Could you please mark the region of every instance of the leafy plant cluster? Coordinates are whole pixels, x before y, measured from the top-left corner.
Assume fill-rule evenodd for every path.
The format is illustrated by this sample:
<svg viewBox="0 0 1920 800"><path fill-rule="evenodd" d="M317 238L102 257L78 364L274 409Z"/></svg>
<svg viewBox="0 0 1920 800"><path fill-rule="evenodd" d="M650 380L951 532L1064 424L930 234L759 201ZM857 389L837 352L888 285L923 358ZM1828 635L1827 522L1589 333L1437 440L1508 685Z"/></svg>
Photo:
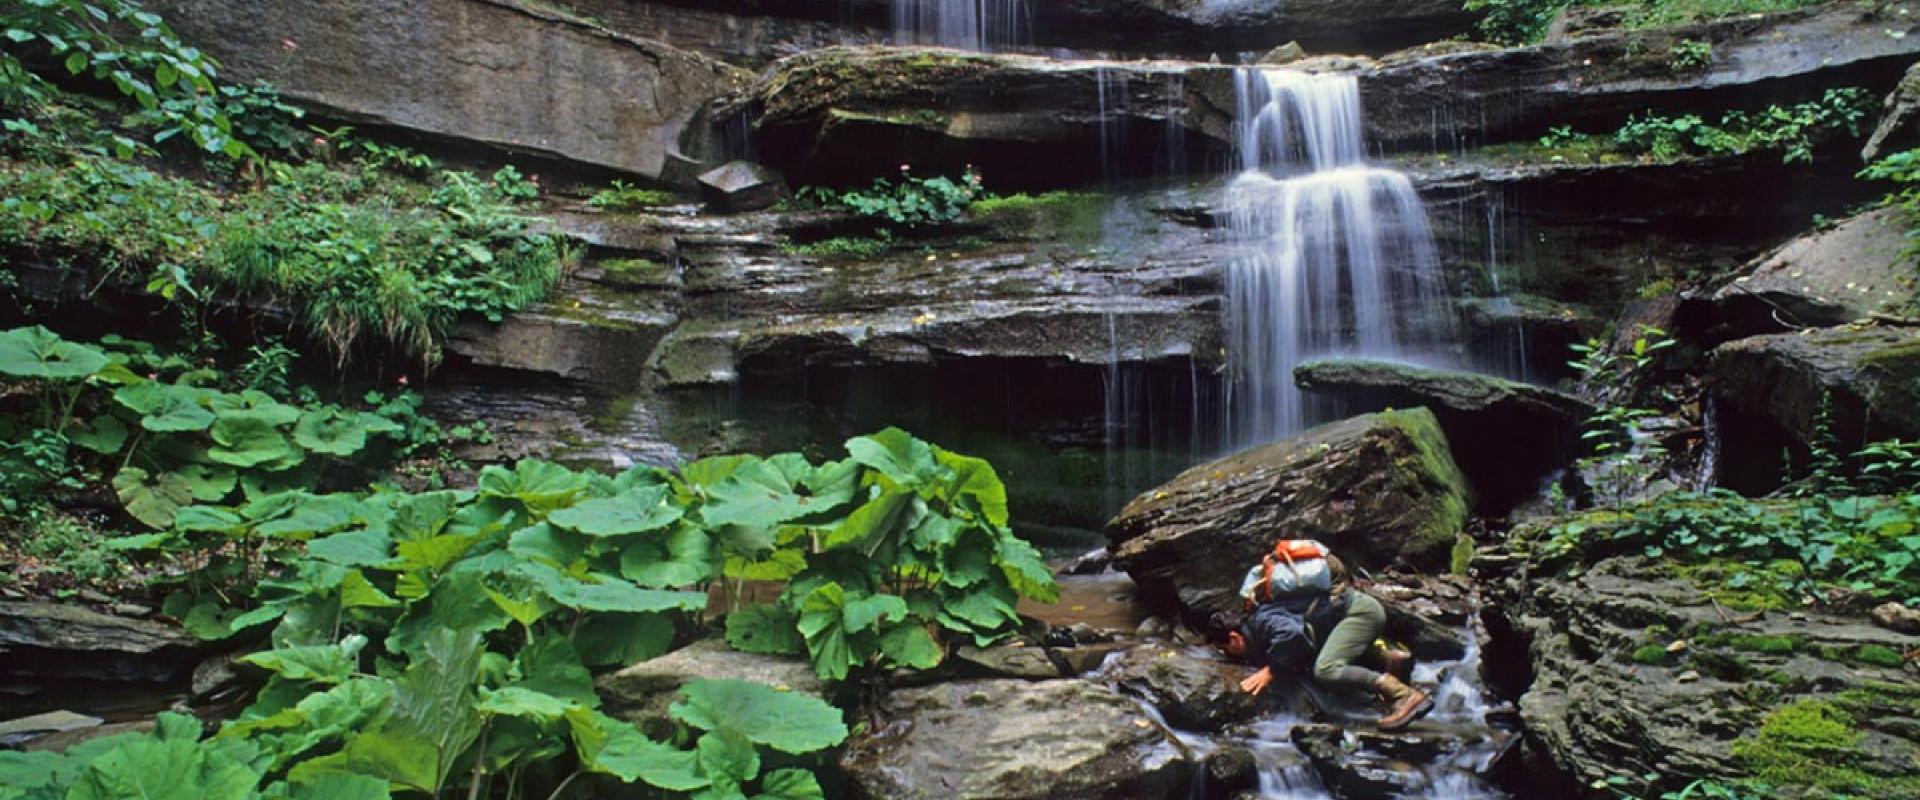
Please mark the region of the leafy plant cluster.
<svg viewBox="0 0 1920 800"><path fill-rule="evenodd" d="M0 244L61 259L84 259L98 264L105 277L194 309L219 295L285 311L297 328L345 359L358 347L379 343L430 363L438 359L440 343L463 314L498 320L546 295L573 255L563 242L533 230L515 205L538 190L510 166L485 179L464 171L441 171L426 183L408 183L382 170L387 164L416 157L407 151L366 142L346 169L318 161L300 164L266 163L257 184L227 192L64 141L53 131L17 127L0 145L38 156L0 165Z"/></svg>
<svg viewBox="0 0 1920 800"><path fill-rule="evenodd" d="M613 180L608 188L599 190L589 196L586 202L588 206L607 211L626 211L673 204L679 199L671 192L661 190L640 188L621 180Z"/></svg>
<svg viewBox="0 0 1920 800"><path fill-rule="evenodd" d="M1564 10L1578 6L1607 6L1624 8L1623 28L1641 29L1749 14L1782 11L1815 5L1825 0L1464 0L1465 9L1483 14L1479 26L1482 37L1489 41L1509 45L1522 45L1536 43L1544 39L1554 19Z"/></svg>
<svg viewBox="0 0 1920 800"><path fill-rule="evenodd" d="M1794 597L1820 597L1820 590L1830 585L1889 599L1908 601L1920 596L1920 492L1891 497L1819 497L1772 501L1751 500L1722 489L1702 494L1675 493L1623 510L1620 517L1601 521L1577 520L1556 527L1546 546L1549 554L1601 547L1639 548L1645 556L1689 563L1734 562L1749 568L1729 571L1723 585L1732 590L1752 589Z"/></svg>
<svg viewBox="0 0 1920 800"><path fill-rule="evenodd" d="M1625 353L1615 353L1604 340L1596 338L1571 347L1579 357L1567 363L1581 376L1581 384L1602 401L1594 415L1587 420L1580 437L1590 454L1579 462L1585 474L1591 476L1596 500L1619 503L1654 477L1667 454L1656 438L1641 431L1641 423L1659 414L1654 410L1634 405L1631 400L1637 393L1640 381L1662 352L1673 347L1677 342L1657 327L1645 326Z"/></svg>
<svg viewBox="0 0 1920 800"><path fill-rule="evenodd" d="M1816 146L1843 130L1849 137L1859 137L1863 123L1877 103L1869 93L1857 87L1827 89L1820 99L1790 106L1772 105L1758 112L1727 111L1716 124L1694 114L1671 117L1649 114L1634 116L1607 139L1573 131L1569 126L1556 127L1539 141L1542 147L1559 150L1582 150L1604 145L1633 156L1662 161L1688 156L1722 156L1761 152L1780 152L1784 163L1811 163Z"/></svg>
<svg viewBox="0 0 1920 800"><path fill-rule="evenodd" d="M820 187L804 187L795 195L800 202L849 211L859 216L873 220L882 227L915 227L948 223L960 219L975 200L984 196L982 175L969 166L958 179L944 176L924 178L913 175L908 165L902 165L900 179L876 178L868 189L837 190Z"/></svg>
<svg viewBox="0 0 1920 800"><path fill-rule="evenodd" d="M486 468L472 491L322 495L290 490L229 505L197 504L178 511L169 538L135 537L130 549L193 547L218 553L250 539L280 543L250 602L234 606L231 580L169 606L193 631L209 638L264 631L272 647L241 659L271 676L252 707L205 742L168 728L170 759L219 763L218 797L289 796L383 797L386 786L438 796L462 789L471 797L555 796L583 774L648 785L660 796L784 800L823 796L800 757L840 743L847 733L837 710L812 698L733 681L694 682L671 712L676 728L662 739L601 713L590 670L634 663L666 652L691 614L707 608L709 583L731 586L728 642L754 652L808 653L820 674L836 680L871 667L931 667L943 659L949 639L988 644L1015 631L1017 597L1057 598L1057 589L1035 550L1006 529L1005 489L989 465L890 430L848 441L848 458L816 465L795 454L709 458L671 470L640 467L612 477L535 461ZM35 799L91 779L120 780L120 759L89 749L78 762L27 764L43 777L19 784ZM775 605L743 605L743 583L786 579L789 587ZM20 760L0 756L0 770L20 768Z"/></svg>
<svg viewBox="0 0 1920 800"><path fill-rule="evenodd" d="M237 495L254 498L296 487L309 489L350 480L362 480L442 439L439 427L419 414L418 396L370 393L359 408L320 402L308 391L293 393L286 381L287 355L268 347L234 373L225 373L210 364L162 352L147 343L111 337L98 346L72 342L38 326L0 332L0 379L8 400L0 419L0 506L10 511L44 502L50 490L79 492L99 483L109 485L129 516L153 530L172 529L182 508L198 502L218 502Z"/></svg>

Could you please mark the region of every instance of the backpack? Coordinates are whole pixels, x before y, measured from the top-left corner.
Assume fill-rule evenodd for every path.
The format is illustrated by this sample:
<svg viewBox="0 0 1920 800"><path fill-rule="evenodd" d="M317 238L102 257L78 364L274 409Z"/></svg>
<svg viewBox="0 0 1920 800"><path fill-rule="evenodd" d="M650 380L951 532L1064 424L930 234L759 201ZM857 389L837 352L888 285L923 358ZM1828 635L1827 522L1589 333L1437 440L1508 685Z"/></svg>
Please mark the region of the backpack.
<svg viewBox="0 0 1920 800"><path fill-rule="evenodd" d="M1251 567L1241 583L1240 594L1251 609L1276 599L1330 592L1332 585L1332 573L1327 561L1328 550L1317 541L1288 539L1277 542L1272 554L1263 557L1262 563Z"/></svg>

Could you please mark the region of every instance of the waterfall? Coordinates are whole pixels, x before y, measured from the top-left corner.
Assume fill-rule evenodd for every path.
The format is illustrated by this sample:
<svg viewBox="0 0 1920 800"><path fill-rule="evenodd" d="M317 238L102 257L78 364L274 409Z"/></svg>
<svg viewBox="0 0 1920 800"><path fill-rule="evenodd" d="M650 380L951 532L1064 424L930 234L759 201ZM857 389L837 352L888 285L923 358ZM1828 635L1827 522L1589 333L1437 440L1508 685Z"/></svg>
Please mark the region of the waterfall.
<svg viewBox="0 0 1920 800"><path fill-rule="evenodd" d="M1236 73L1240 174L1228 185L1226 206L1229 228L1247 253L1230 265L1227 282L1229 369L1226 410L1228 444L1242 448L1297 433L1311 421L1301 393L1293 384L1291 370L1305 359L1327 354L1444 363L1452 361L1453 309L1444 290L1439 261L1424 206L1406 175L1366 164L1358 82L1354 77L1247 68Z"/></svg>
<svg viewBox="0 0 1920 800"><path fill-rule="evenodd" d="M934 45L974 51L987 51L1020 45L1030 36L1031 17L1025 0L893 0L894 43Z"/></svg>

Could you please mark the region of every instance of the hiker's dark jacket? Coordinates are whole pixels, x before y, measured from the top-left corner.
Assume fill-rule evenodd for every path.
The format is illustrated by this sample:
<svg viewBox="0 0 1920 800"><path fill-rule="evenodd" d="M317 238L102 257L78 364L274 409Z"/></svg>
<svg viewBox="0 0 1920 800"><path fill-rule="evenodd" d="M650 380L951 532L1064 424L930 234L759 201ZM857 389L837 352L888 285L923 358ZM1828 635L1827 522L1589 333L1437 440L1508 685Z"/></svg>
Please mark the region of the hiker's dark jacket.
<svg viewBox="0 0 1920 800"><path fill-rule="evenodd" d="M1350 592L1341 591L1329 595L1324 593L1275 599L1259 605L1242 623L1241 632L1247 643L1247 658L1276 671L1286 671L1303 674L1311 670L1319 644L1345 614Z"/></svg>

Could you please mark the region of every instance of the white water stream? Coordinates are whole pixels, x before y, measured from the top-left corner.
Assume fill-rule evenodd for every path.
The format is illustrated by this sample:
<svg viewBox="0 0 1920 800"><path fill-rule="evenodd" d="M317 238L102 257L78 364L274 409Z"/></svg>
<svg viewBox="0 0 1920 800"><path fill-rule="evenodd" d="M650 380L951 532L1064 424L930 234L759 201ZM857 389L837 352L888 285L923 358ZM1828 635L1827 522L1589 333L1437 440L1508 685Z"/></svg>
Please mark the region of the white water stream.
<svg viewBox="0 0 1920 800"><path fill-rule="evenodd" d="M893 0L892 9L895 43L933 45L975 51L994 51L1023 44L1031 35L1031 15L1025 0Z"/></svg>
<svg viewBox="0 0 1920 800"><path fill-rule="evenodd" d="M1226 204L1229 227L1248 252L1229 267L1227 286L1228 387L1225 398L1226 442L1235 449L1263 443L1303 430L1313 419L1291 373L1295 366L1315 356L1347 355L1442 364L1453 361L1454 324L1426 211L1410 180L1400 173L1367 165L1358 81L1355 77L1248 68L1236 72L1239 173L1228 186Z"/></svg>

